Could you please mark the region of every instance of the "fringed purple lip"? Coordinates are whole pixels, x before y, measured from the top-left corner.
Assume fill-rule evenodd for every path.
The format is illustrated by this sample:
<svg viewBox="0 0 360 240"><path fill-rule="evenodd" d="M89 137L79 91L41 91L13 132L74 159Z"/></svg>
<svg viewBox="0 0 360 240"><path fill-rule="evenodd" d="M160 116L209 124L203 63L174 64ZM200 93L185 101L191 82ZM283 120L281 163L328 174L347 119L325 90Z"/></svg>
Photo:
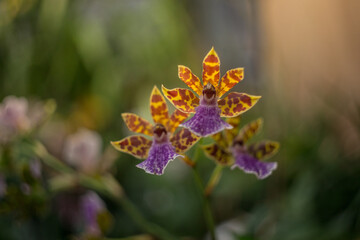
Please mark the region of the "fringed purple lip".
<svg viewBox="0 0 360 240"><path fill-rule="evenodd" d="M142 169L146 172L150 174L161 175L164 173L164 170L169 162L179 156L183 156L176 153L175 150L174 146L168 141L162 143L158 143L154 140L153 143L149 151L149 154L147 159L136 166Z"/></svg>
<svg viewBox="0 0 360 240"><path fill-rule="evenodd" d="M233 127L220 118L220 109L216 104L212 105L207 105L202 103L196 108L196 112L193 117L184 123L179 126L187 128L195 134L199 136L204 137L217 133L225 129L230 129Z"/></svg>
<svg viewBox="0 0 360 240"><path fill-rule="evenodd" d="M234 164L231 168L233 169L237 167L243 170L244 172L249 173L255 174L259 179L263 179L270 175L277 167L277 163L275 162L262 162L248 154L240 151L236 151L234 148L233 152L233 156L235 160Z"/></svg>

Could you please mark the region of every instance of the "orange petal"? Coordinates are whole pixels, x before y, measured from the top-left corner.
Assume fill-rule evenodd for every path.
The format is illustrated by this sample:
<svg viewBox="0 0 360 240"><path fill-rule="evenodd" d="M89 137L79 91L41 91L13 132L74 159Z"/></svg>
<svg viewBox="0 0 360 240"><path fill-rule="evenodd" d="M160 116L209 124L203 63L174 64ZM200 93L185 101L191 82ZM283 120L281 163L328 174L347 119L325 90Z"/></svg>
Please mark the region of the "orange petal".
<svg viewBox="0 0 360 240"><path fill-rule="evenodd" d="M157 87L155 86L154 85L150 98L150 109L152 117L155 123L158 123L167 126L169 119L168 108L166 102L164 98Z"/></svg>
<svg viewBox="0 0 360 240"><path fill-rule="evenodd" d="M215 48L212 48L205 57L203 61L203 73L202 77L203 79L203 83L204 87L209 81L216 89L218 86L218 84L220 76L220 61L218 56L214 49Z"/></svg>
<svg viewBox="0 0 360 240"><path fill-rule="evenodd" d="M220 107L221 111L221 116L224 117L234 117L239 115L243 113L248 110L255 105L257 101L262 97L260 96L254 96L243 93L242 93L233 92L229 94L224 98L218 101L218 106Z"/></svg>
<svg viewBox="0 0 360 240"><path fill-rule="evenodd" d="M243 143L246 143L247 141L261 130L263 124L263 120L260 118L256 120L251 122L243 127L241 129L238 135L237 135L236 139L239 140L243 141Z"/></svg>
<svg viewBox="0 0 360 240"><path fill-rule="evenodd" d="M178 68L178 75L181 80L195 92L200 96L202 94L202 90L203 88L199 79L196 75L193 74L189 68L181 65L179 65Z"/></svg>
<svg viewBox="0 0 360 240"><path fill-rule="evenodd" d="M194 134L189 130L184 128L183 128L175 134L170 140L172 144L175 148L175 150L177 153L181 153L185 152L195 144L200 138L200 137Z"/></svg>
<svg viewBox="0 0 360 240"><path fill-rule="evenodd" d="M152 141L142 136L130 136L118 141L111 142L111 143L116 149L122 152L130 154L138 158L143 159L147 157L148 155L149 150L152 144Z"/></svg>
<svg viewBox="0 0 360 240"><path fill-rule="evenodd" d="M218 96L219 98L224 94L227 92L234 86L244 78L244 69L242 68L237 68L227 71L227 72L221 79L219 86L218 92Z"/></svg>
<svg viewBox="0 0 360 240"><path fill-rule="evenodd" d="M151 123L135 114L129 113L123 113L122 116L126 124L130 131L138 133L140 133L150 136L154 135L153 134L153 127Z"/></svg>
<svg viewBox="0 0 360 240"><path fill-rule="evenodd" d="M168 131L169 130L172 134L175 131L179 124L181 124L184 120L188 118L189 114L187 113L185 113L177 109L173 112L173 113L170 118L169 127Z"/></svg>
<svg viewBox="0 0 360 240"><path fill-rule="evenodd" d="M186 113L195 113L195 109L199 104L199 99L194 93L187 89L176 88L171 90L167 89L163 86L162 85L162 90L166 98L179 110Z"/></svg>
<svg viewBox="0 0 360 240"><path fill-rule="evenodd" d="M206 145L201 148L203 148L205 153L208 157L212 159L216 162L221 165L231 165L233 162L231 155L221 148L219 145L215 144L209 144L211 145Z"/></svg>

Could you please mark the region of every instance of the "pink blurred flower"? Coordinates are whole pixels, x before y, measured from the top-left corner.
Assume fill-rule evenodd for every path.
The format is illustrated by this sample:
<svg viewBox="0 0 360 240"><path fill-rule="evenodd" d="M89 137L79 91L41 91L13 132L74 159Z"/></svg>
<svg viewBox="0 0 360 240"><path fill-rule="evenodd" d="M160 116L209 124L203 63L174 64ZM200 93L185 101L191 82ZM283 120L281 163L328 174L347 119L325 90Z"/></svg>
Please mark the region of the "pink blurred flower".
<svg viewBox="0 0 360 240"><path fill-rule="evenodd" d="M75 133L70 135L66 138L63 152L64 158L68 163L76 168L81 171L87 173L92 173L96 171L101 157L102 140L98 133L87 129L82 128Z"/></svg>
<svg viewBox="0 0 360 240"><path fill-rule="evenodd" d="M34 102L30 104L28 100L22 97L8 96L3 101L0 105L0 143L7 143L19 134L25 133L40 125L45 118L51 113L55 110L55 104L52 100L45 103L41 102Z"/></svg>
<svg viewBox="0 0 360 240"><path fill-rule="evenodd" d="M0 138L0 142L7 142L13 138L17 134L22 131L28 130L30 125L30 121L27 115L28 109L28 101L24 98L19 98L12 96L7 96L0 105L0 131L1 133Z"/></svg>

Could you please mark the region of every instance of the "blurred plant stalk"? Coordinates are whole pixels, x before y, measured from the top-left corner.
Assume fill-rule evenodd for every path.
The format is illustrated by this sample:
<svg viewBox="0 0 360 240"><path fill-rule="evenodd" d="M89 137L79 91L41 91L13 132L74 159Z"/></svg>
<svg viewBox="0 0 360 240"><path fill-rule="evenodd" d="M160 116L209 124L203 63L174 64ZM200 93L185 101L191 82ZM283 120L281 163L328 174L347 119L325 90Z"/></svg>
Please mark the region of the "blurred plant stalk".
<svg viewBox="0 0 360 240"><path fill-rule="evenodd" d="M30 147L35 155L37 155L43 162L45 164L51 168L61 173L61 175L52 178L49 182L51 192L54 193L68 189L78 185L91 189L99 193L104 195L118 203L141 229L146 232L161 239L179 239L159 226L146 220L142 214L132 202L128 198L124 192L122 187L112 175L108 174L98 175L100 174L90 175L79 173L50 154L40 142L34 142Z"/></svg>
<svg viewBox="0 0 360 240"><path fill-rule="evenodd" d="M208 184L206 188L205 187L199 173L197 169L196 163L199 157L200 152L200 148L198 147L195 152L194 157L195 158L191 159L187 156L185 155L184 159L185 163L192 167L194 177L196 182L197 188L201 196L202 200L203 211L206 223L212 240L216 240L215 227L215 223L212 211L210 205L209 201L209 197L211 193L211 191L215 186L217 184L220 177L221 169L223 168L216 167L212 176L210 179ZM201 139L198 144L200 144L202 139Z"/></svg>

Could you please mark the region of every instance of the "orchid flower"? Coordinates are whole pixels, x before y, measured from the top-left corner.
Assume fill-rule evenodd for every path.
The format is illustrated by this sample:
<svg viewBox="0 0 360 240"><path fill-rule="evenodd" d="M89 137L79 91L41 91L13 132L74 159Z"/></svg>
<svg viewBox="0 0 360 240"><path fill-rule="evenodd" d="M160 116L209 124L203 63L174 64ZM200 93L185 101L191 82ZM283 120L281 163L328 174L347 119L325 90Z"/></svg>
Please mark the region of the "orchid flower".
<svg viewBox="0 0 360 240"><path fill-rule="evenodd" d="M248 144L249 139L257 133L258 133L261 128L263 122L262 119L258 119L246 125L238 132L239 118L234 118L227 122L235 128L227 130L222 133L215 134L213 137L217 142L203 147L206 155L215 160L219 165L231 166L232 169L237 168L241 169L245 172L255 174L260 179L266 178L268 176L277 168L277 162L267 162L261 161L274 155L278 150L280 146L278 142L268 140L259 142L258 143Z"/></svg>
<svg viewBox="0 0 360 240"><path fill-rule="evenodd" d="M182 123L189 115L178 110L176 110L169 118L168 108L165 100L156 86L155 86L152 91L150 99L150 111L155 125L153 125L146 120L132 113L124 113L122 116L128 128L135 133L140 133L152 137L152 140L139 135L131 136L125 138L119 141L111 142L116 149L122 152L128 153L138 158L147 159L136 166L151 174L162 175L168 163L183 153L196 143L200 138L186 129L181 129L175 133L175 131L181 122Z"/></svg>
<svg viewBox="0 0 360 240"><path fill-rule="evenodd" d="M179 110L186 113L194 113L193 117L181 125L182 126L189 129L194 133L199 136L205 137L219 132L223 130L233 128L220 117L234 117L240 115L254 106L261 97L249 95L245 93L230 92L225 98L220 98L244 78L244 68L238 68L230 70L220 80L220 61L218 56L213 47L203 60L203 70L202 75L203 83L201 83L198 77L192 73L189 68L181 65L178 66L178 75L181 80L190 87L193 91L199 95L199 98L191 91L187 89L178 88L170 90L163 86L162 91L169 101Z"/></svg>

